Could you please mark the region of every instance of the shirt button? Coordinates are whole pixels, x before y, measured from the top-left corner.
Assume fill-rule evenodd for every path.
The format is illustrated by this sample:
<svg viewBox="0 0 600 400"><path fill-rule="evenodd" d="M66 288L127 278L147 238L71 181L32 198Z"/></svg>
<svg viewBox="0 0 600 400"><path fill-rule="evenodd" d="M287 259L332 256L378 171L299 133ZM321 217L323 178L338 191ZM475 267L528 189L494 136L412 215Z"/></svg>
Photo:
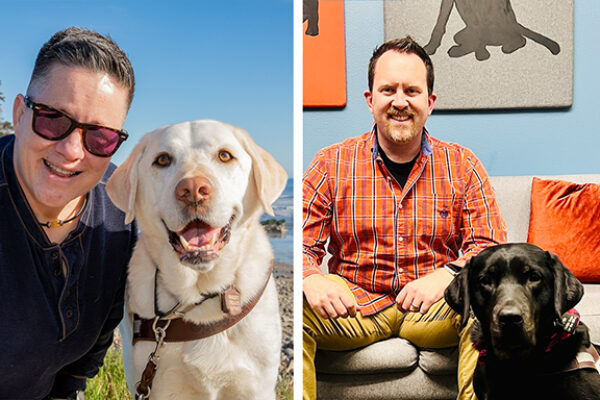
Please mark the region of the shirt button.
<svg viewBox="0 0 600 400"><path fill-rule="evenodd" d="M404 269L400 268L398 270L399 273L403 273L404 271Z"/></svg>
<svg viewBox="0 0 600 400"><path fill-rule="evenodd" d="M403 207L404 206L400 203L398 206L399 209L402 209Z"/></svg>
<svg viewBox="0 0 600 400"><path fill-rule="evenodd" d="M54 269L53 274L55 277L59 277L61 274L61 272L59 268L58 267Z"/></svg>
<svg viewBox="0 0 600 400"><path fill-rule="evenodd" d="M403 237L399 236L401 237L398 238L399 242L403 242Z"/></svg>
<svg viewBox="0 0 600 400"><path fill-rule="evenodd" d="M73 311L71 309L67 309L66 312L66 314L65 314L67 318L70 318L68 319L72 318L73 314Z"/></svg>
<svg viewBox="0 0 600 400"><path fill-rule="evenodd" d="M54 260L58 258L58 251L54 250L50 253L51 259L53 259Z"/></svg>

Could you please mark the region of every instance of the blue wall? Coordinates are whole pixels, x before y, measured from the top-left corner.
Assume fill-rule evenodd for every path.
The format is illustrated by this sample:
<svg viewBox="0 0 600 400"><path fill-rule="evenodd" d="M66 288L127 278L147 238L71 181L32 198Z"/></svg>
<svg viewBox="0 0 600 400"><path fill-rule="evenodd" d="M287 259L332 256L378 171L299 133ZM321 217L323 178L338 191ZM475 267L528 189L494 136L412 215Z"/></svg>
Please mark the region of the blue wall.
<svg viewBox="0 0 600 400"><path fill-rule="evenodd" d="M566 110L491 112L476 111L452 113L434 113L428 120L426 126L432 135L441 139L461 144L472 149L492 176L513 175L545 175L591 173L600 173L600 99L600 0L576 0L575 4L574 23L574 97L573 106ZM320 148L370 130L372 118L364 101L363 92L367 87L367 65L373 49L384 41L383 20L383 0L345 0L347 76L348 102L344 110L326 111L315 111L305 110L303 133L303 168L305 169Z"/></svg>

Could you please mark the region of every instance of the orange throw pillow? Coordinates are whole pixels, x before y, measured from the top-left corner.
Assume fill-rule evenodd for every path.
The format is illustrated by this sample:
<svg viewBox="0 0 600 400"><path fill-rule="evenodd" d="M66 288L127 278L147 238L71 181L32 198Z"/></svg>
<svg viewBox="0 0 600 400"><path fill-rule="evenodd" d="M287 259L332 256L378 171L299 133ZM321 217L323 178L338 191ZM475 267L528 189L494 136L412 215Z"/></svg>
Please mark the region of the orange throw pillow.
<svg viewBox="0 0 600 400"><path fill-rule="evenodd" d="M600 185L594 184L579 184L558 180L544 180L534 177L532 182L531 209L528 236L528 242L538 246L557 255L565 266L582 282L600 282Z"/></svg>

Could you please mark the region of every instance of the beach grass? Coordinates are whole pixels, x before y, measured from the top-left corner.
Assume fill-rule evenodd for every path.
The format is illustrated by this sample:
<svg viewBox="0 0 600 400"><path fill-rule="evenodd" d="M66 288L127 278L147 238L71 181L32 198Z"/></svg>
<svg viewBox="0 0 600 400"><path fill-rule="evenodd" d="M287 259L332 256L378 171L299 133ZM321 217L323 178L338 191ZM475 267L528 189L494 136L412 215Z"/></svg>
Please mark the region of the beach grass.
<svg viewBox="0 0 600 400"><path fill-rule="evenodd" d="M276 390L277 400L293 400L293 377L288 375L279 378L278 384Z"/></svg>
<svg viewBox="0 0 600 400"><path fill-rule="evenodd" d="M104 365L100 370L97 376L92 379L88 379L85 394L85 400L131 400L124 374L121 350L119 344L116 340L108 351L104 360Z"/></svg>
<svg viewBox="0 0 600 400"><path fill-rule="evenodd" d="M96 377L92 379L88 379L85 394L85 400L131 400L124 374L121 350L119 340L115 340L113 344L109 349L105 358L103 366ZM293 378L290 376L283 376L277 386L276 391L278 400L293 400Z"/></svg>

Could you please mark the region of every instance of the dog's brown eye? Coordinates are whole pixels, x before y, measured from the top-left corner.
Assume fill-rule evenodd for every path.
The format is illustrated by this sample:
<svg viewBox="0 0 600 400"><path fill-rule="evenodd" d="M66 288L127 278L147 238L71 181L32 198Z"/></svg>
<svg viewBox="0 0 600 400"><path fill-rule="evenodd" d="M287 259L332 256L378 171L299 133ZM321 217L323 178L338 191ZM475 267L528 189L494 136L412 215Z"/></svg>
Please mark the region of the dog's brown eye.
<svg viewBox="0 0 600 400"><path fill-rule="evenodd" d="M172 162L172 159L170 155L166 153L161 153L156 156L153 165L156 165L160 167L165 167L169 166Z"/></svg>
<svg viewBox="0 0 600 400"><path fill-rule="evenodd" d="M218 154L219 159L223 162L229 162L234 157L229 152L225 150L221 150Z"/></svg>

